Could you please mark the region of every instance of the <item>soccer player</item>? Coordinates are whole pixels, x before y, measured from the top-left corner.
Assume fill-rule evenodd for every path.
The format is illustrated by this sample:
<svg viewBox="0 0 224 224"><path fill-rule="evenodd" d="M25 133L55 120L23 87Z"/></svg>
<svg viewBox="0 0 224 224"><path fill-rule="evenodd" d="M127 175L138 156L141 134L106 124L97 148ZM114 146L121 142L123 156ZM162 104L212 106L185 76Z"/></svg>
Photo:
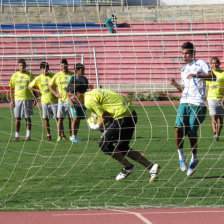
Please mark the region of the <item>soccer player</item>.
<svg viewBox="0 0 224 224"><path fill-rule="evenodd" d="M205 101L206 87L206 80L210 80L215 79L214 75L211 71L210 66L204 61L195 59L195 54L196 52L194 46L191 42L187 42L182 45L182 54L184 63L186 64L181 71L181 84L178 84L172 77L170 80L170 84L176 87L178 91L182 92L182 95L178 109L176 118L175 131L175 136L181 171L187 171L187 177L188 176L192 175L195 171L197 164L198 166L197 151L198 140L197 137L197 131L199 126L205 118L206 114L206 105ZM192 154L191 160L187 170L186 161L185 157L183 152L184 140L185 135L187 135L190 141L191 146Z"/></svg>
<svg viewBox="0 0 224 224"><path fill-rule="evenodd" d="M69 112L72 119L72 125L71 123L72 131L72 137L71 141L74 142L80 142L79 138L78 140L77 138L78 128L79 130L80 119L85 119L85 115L84 112L85 108L80 106L79 104L73 103L73 101L69 98L68 97L68 102ZM85 68L83 64L79 63L74 66L75 71L75 75L71 76L68 82L67 86L70 84L74 84L75 79L76 80L78 81L85 87L86 91L89 89L89 83L87 79L84 75L85 75Z"/></svg>
<svg viewBox="0 0 224 224"><path fill-rule="evenodd" d="M10 85L10 103L13 108L14 106L15 126L15 136L12 141L19 141L19 134L21 123L21 119L24 115L26 122L26 136L25 140L29 141L30 139L31 141L31 119L33 112L33 108L36 104L36 102L33 98L33 93L29 90L28 86L30 82L34 79L34 75L26 70L26 61L23 59L19 59L18 62L18 71L11 76L9 87Z"/></svg>
<svg viewBox="0 0 224 224"><path fill-rule="evenodd" d="M46 141L51 141L50 125L49 121L50 117L56 118L57 114L57 104L58 100L50 90L48 85L50 81L54 75L53 73L49 73L49 64L45 62L41 62L40 64L40 68L41 74L34 79L29 85L29 87L31 90L41 94L42 112L42 117L44 120L45 127L47 135Z"/></svg>
<svg viewBox="0 0 224 224"><path fill-rule="evenodd" d="M58 98L58 104L57 117L58 119L57 124L57 128L58 136L57 141L66 140L67 140L66 135L65 137L64 130L63 121L66 116L68 113L68 98L65 90L69 79L74 73L68 70L68 64L67 59L62 59L61 62L60 67L61 71L55 74L54 76L49 83L49 88L52 93ZM71 135L71 121L70 117L68 117L69 121L70 137ZM57 86L57 91L55 90L54 86Z"/></svg>
<svg viewBox="0 0 224 224"><path fill-rule="evenodd" d="M110 122L109 126L105 130L99 141L99 146L105 154L109 155L123 165L122 171L117 175L116 180L123 180L135 170L135 166L127 160L127 156L128 157L141 164L147 168L149 172L150 176L150 182L154 181L158 177L159 165L157 164L153 164L149 161L137 151L129 147L129 143L133 135L137 121L137 115L133 108L131 100L115 92L104 89L96 89L86 92L86 88L81 84L75 80L75 85L70 84L66 90L68 93L71 100L77 103L80 103L80 107L84 102L85 107L100 117L102 117L99 123L95 124L89 123L90 128L96 130L104 127L107 122Z"/></svg>
<svg viewBox="0 0 224 224"><path fill-rule="evenodd" d="M223 122L224 110L223 106L224 100L224 70L220 69L220 60L216 57L212 57L210 63L213 72L216 76L216 81L207 81L206 83L208 88L208 92L207 101L208 99L209 112L211 117L212 129L214 133L214 139L218 141L219 141L220 134L223 126Z"/></svg>

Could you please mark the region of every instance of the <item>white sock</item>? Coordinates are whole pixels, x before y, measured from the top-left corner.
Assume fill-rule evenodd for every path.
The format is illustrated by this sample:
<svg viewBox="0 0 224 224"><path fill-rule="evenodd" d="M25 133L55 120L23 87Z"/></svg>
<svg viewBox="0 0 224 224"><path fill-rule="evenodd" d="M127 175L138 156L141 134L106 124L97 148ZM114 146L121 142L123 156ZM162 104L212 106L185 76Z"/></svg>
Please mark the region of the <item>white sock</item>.
<svg viewBox="0 0 224 224"><path fill-rule="evenodd" d="M31 130L27 130L26 133L26 137L30 137L31 135Z"/></svg>
<svg viewBox="0 0 224 224"><path fill-rule="evenodd" d="M191 163L192 162L194 161L197 160L197 153L192 153Z"/></svg>
<svg viewBox="0 0 224 224"><path fill-rule="evenodd" d="M183 149L178 149L177 152L178 150L179 160L185 160L184 154L183 153Z"/></svg>
<svg viewBox="0 0 224 224"><path fill-rule="evenodd" d="M19 132L15 132L15 137L19 137Z"/></svg>
<svg viewBox="0 0 224 224"><path fill-rule="evenodd" d="M72 138L75 139L76 139L76 135L72 135Z"/></svg>

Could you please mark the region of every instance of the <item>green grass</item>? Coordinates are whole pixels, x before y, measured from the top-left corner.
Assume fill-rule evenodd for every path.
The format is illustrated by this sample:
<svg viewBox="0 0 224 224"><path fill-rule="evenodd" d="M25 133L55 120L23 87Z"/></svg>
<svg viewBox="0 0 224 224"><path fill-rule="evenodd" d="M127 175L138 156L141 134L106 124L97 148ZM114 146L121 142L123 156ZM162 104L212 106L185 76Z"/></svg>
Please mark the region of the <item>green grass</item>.
<svg viewBox="0 0 224 224"><path fill-rule="evenodd" d="M160 164L161 170L158 181L149 184L148 172L141 165L136 164L137 170L124 181L116 182L115 178L122 166L99 150L97 140L102 133L95 131L89 131L85 121L81 122L79 137L83 142L72 144L68 141L56 143L56 128L55 121L51 119L51 124L53 141L49 142L45 141L45 133L40 116L40 109L36 108L33 118L32 141L24 142L25 130L25 122L23 118L21 129L21 140L17 142L10 142L14 135L14 125L13 112L8 108L0 108L0 118L1 122L0 129L0 210L59 210L125 207L125 208L160 207L224 207L223 193L224 177L224 161L223 138L218 142L213 141L213 135L210 125L210 117L207 116L199 131L200 138L198 156L200 160L196 173L191 178L186 178L186 173L180 173L174 137L174 124L176 113L176 108L172 106L158 106L145 107L135 106L138 114L138 124L136 130L136 134L133 138L132 147L142 152L149 160ZM191 156L188 138L185 142L185 155L189 161ZM64 125L67 129L67 118ZM68 137L68 128L66 131Z"/></svg>

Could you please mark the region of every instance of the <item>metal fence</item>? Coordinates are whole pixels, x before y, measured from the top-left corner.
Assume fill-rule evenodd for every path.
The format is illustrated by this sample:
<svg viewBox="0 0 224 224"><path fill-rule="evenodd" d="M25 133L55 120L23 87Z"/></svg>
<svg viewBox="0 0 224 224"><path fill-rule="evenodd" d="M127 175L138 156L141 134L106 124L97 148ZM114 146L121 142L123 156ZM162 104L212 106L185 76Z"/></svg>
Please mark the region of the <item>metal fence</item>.
<svg viewBox="0 0 224 224"><path fill-rule="evenodd" d="M75 6L81 6L100 5L108 5L114 6L116 5L121 6L125 4L126 0L0 0L1 7L4 6L25 6L23 7L30 6Z"/></svg>

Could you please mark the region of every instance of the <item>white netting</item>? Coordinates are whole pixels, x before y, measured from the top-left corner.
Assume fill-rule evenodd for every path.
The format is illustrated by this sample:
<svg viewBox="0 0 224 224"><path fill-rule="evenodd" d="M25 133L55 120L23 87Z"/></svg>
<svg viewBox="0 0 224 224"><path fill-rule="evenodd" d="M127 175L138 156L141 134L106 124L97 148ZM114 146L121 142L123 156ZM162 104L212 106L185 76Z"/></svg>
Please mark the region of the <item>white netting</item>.
<svg viewBox="0 0 224 224"><path fill-rule="evenodd" d="M55 73L59 71L59 65L62 58L68 58L69 69L73 71L74 64L83 62L86 68L85 72L90 84L96 87L99 83L102 87L124 93L135 100L138 117L138 124L131 145L147 157L150 161L160 163L161 171L157 182L149 183L148 172L141 166L137 164L137 171L122 182L116 182L115 178L121 167L116 161L102 153L98 146L97 140L101 133L90 131L85 121L81 121L78 137L83 141L79 144L73 144L68 141L56 143L56 123L51 119L52 141L45 141L45 132L41 115L41 108L37 107L33 117L32 142L22 141L25 134L25 123L22 119L21 142L11 142L14 132L13 109L0 107L1 128L0 153L0 209L5 210L41 210L128 207L223 207L223 139L222 135L219 142L214 141L209 114L199 130L199 164L196 173L190 178L186 178L186 174L180 172L174 137L174 124L177 110L176 91L167 81L171 76L180 82L180 71L182 67L181 45L187 41L193 42L197 51L196 56L208 62L212 56L219 57L223 63L223 1L216 1L216 5L212 7L206 4L190 5L190 1L183 5L165 6L166 1L128 1L128 5L124 5L124 1L66 1L34 2L24 1L22 7L20 2L3 1L1 8L0 58L1 62L0 79L2 96L8 92L8 84L12 73L16 72L16 65L19 58L26 59L29 71L38 76L40 61L47 61L50 65L50 70ZM105 20L114 13L119 21L115 33L111 34L104 26ZM184 150L189 163L191 157L189 141L186 139ZM165 99L168 105L161 104L160 99ZM65 131L68 136L67 122L65 123ZM143 6L150 2L153 7Z"/></svg>

